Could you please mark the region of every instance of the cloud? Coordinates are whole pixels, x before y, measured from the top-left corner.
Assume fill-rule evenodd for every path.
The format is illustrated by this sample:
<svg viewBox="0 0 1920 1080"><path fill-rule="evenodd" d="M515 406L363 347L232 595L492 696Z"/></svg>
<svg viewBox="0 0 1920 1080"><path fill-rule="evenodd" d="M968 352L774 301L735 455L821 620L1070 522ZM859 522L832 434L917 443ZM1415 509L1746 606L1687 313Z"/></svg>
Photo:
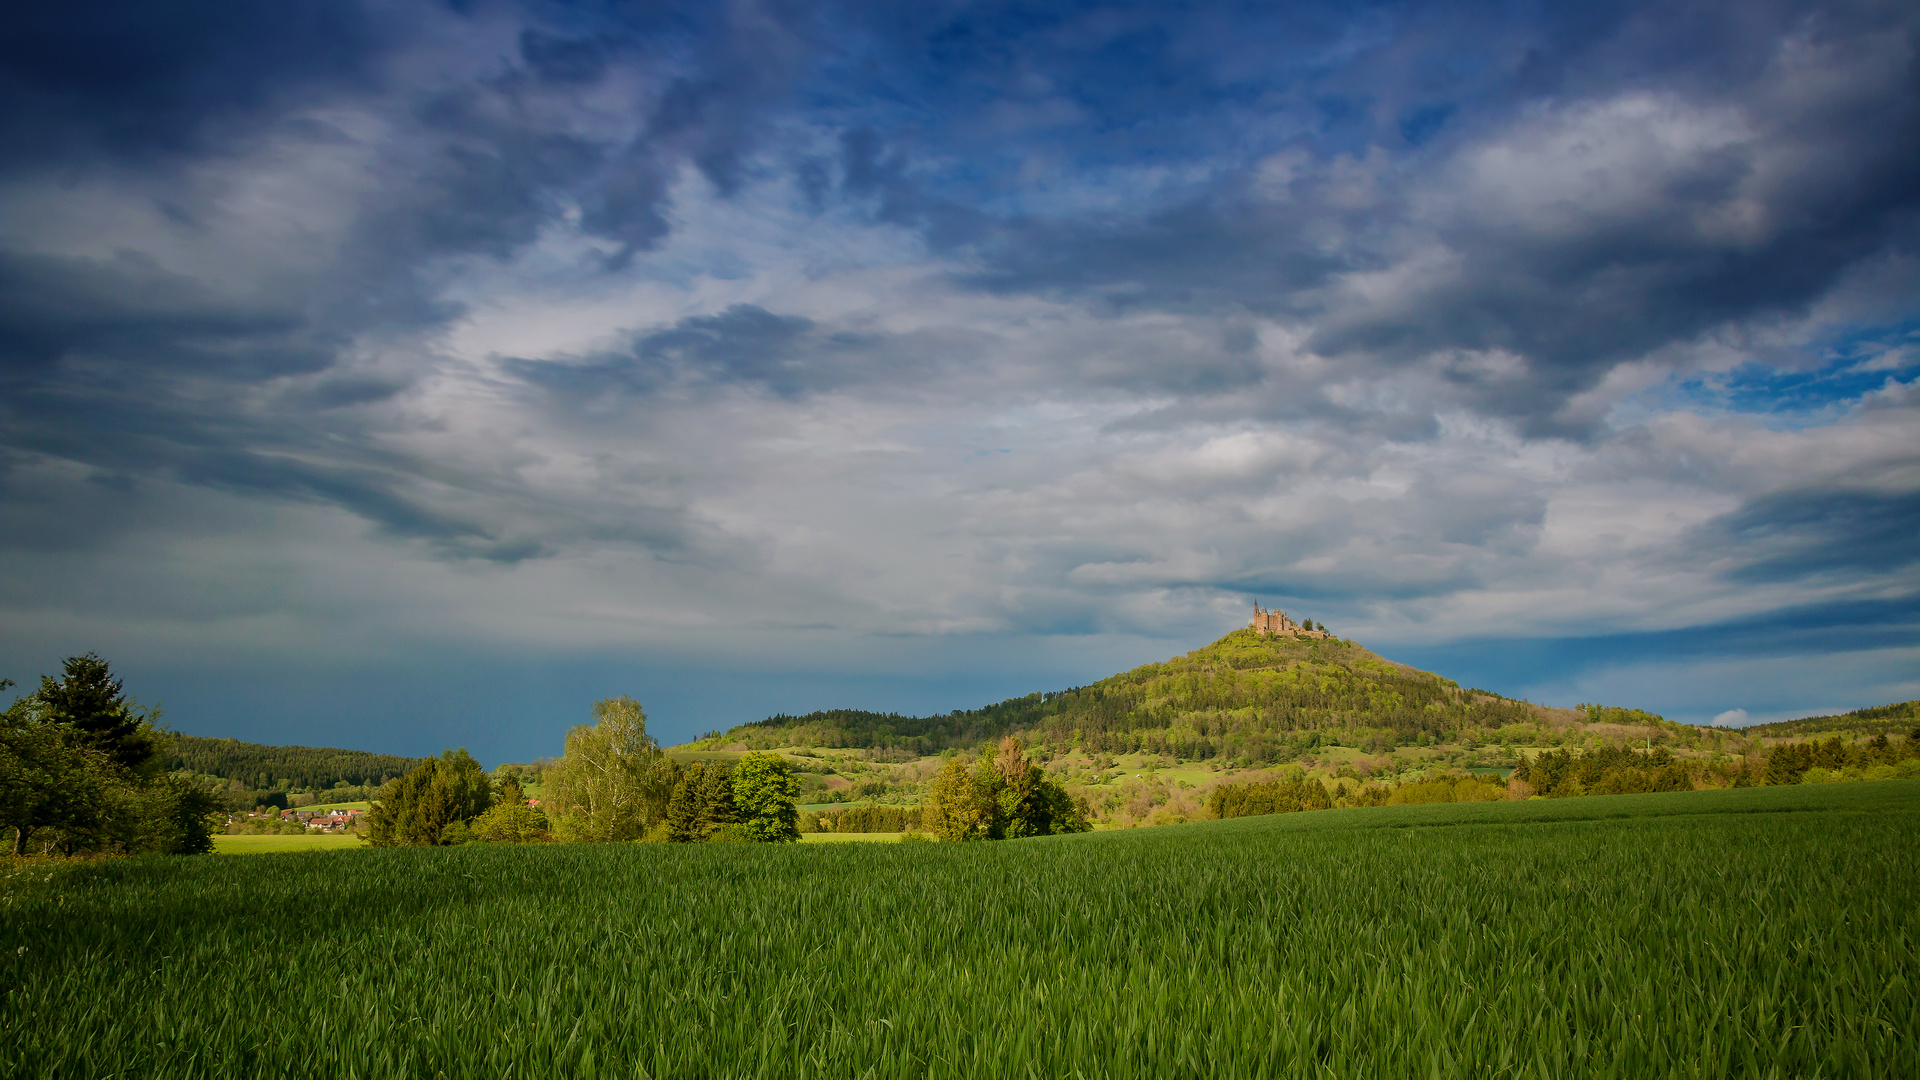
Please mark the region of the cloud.
<svg viewBox="0 0 1920 1080"><path fill-rule="evenodd" d="M1912 15L1896 5L1606 6L1518 16L1504 9L1068 7L1012 18L997 9L760 3L608 10L494 3L131 11L86 26L50 10L0 53L0 84L27 105L0 125L0 530L13 650L108 642L148 658L244 654L295 667L307 656L593 654L768 672L1070 657L1074 679L1181 650L1236 624L1254 597L1408 655L1488 671L1512 686L1576 687L1635 665L1741 663L1806 647L1855 658L1911 647L1916 491L1912 286L1920 153Z"/></svg>
<svg viewBox="0 0 1920 1080"><path fill-rule="evenodd" d="M1716 714L1711 722L1716 726L1729 727L1744 727L1748 721L1748 712L1744 709L1732 709Z"/></svg>

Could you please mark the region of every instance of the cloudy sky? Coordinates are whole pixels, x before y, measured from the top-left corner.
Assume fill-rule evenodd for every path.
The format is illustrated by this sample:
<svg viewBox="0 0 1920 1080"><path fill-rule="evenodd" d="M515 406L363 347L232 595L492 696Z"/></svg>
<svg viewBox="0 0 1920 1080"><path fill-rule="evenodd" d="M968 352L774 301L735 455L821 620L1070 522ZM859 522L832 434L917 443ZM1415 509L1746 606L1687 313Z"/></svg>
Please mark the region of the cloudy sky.
<svg viewBox="0 0 1920 1080"><path fill-rule="evenodd" d="M836 706L935 712L1073 684L1198 646L1243 623L1256 599L1467 683L1558 705L1600 700L1697 722L1769 719L1920 697L1920 10L1907 3L1385 4L542 3L289 0L159 4L107 1L15 11L0 48L0 674L26 683L74 652L99 650L185 732L421 753L463 743L488 762L553 753L594 697L634 693L668 741L777 712Z"/></svg>

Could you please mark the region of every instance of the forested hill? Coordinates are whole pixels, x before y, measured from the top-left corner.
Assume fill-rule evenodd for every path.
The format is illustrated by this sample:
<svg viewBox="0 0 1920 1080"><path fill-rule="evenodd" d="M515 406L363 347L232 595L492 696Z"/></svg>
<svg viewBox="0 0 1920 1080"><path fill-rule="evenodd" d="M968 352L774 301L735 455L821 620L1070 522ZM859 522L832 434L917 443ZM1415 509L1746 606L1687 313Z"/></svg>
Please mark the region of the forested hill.
<svg viewBox="0 0 1920 1080"><path fill-rule="evenodd" d="M1742 729L1745 734L1773 738L1792 738L1833 733L1858 737L1885 734L1891 737L1904 735L1920 724L1920 700L1860 709L1840 715L1819 716L1752 726Z"/></svg>
<svg viewBox="0 0 1920 1080"><path fill-rule="evenodd" d="M866 747L920 754L975 746L1011 732L1022 734L1030 743L1114 753L1147 750L1191 759L1221 756L1256 762L1289 760L1303 749L1332 744L1380 748L1517 726L1564 725L1591 718L1460 687L1446 678L1386 660L1352 641L1269 638L1244 628L1200 649L1162 663L1150 663L1081 688L1029 695L973 710L922 718L847 710L768 718L702 741L707 746L743 745L749 748L795 745ZM1659 722L1657 717L1634 713L1635 722Z"/></svg>
<svg viewBox="0 0 1920 1080"><path fill-rule="evenodd" d="M174 753L167 767L173 771L183 770L238 781L249 789L323 790L341 783L352 785L378 785L388 778L401 776L425 760L344 749L254 744L233 739L175 735Z"/></svg>

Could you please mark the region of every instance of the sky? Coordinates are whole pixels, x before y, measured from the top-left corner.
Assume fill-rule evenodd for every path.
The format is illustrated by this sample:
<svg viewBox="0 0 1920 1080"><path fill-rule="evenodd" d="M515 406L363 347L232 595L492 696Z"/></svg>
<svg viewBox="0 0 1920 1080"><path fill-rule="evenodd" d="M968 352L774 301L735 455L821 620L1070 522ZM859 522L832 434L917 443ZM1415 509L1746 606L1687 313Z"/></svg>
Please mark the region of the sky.
<svg viewBox="0 0 1920 1080"><path fill-rule="evenodd" d="M0 57L0 675L30 686L67 656L95 650L180 732L423 755L461 744L488 763L553 755L596 698L633 694L665 743L777 713L836 707L931 714L1079 684L1200 646L1245 623L1256 600L1467 684L1558 706L1601 701L1699 723L1748 723L1920 698L1920 9L1908 3L990 4L750 0L673 4L307 0L103 2L13 12Z"/></svg>

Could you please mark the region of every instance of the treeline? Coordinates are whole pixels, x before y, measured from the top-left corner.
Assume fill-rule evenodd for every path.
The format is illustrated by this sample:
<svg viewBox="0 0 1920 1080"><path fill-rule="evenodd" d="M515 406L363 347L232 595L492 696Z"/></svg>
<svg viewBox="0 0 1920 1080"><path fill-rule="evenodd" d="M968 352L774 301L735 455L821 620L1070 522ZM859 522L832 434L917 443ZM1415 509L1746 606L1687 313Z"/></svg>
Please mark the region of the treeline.
<svg viewBox="0 0 1920 1080"><path fill-rule="evenodd" d="M1762 778L1767 785L1804 783L1817 769L1825 774L1814 779L1843 779L1849 770L1867 771L1876 767L1896 766L1920 758L1920 726L1916 726L1902 739L1895 741L1882 732L1867 740L1845 743L1836 735L1824 741L1806 741L1776 745L1769 750Z"/></svg>
<svg viewBox="0 0 1920 1080"><path fill-rule="evenodd" d="M1696 775L1711 768L1703 763L1689 763L1675 758L1663 747L1645 753L1620 745L1607 745L1578 754L1562 749L1543 752L1532 759L1519 762L1508 781L1526 785L1526 793L1552 797L1607 794L1626 794L1694 790ZM1739 782L1739 773L1722 766L1717 786L1730 786Z"/></svg>
<svg viewBox="0 0 1920 1080"><path fill-rule="evenodd" d="M1496 801L1513 797L1499 777L1471 773L1431 775L1420 780L1396 785L1366 783L1352 784L1340 779L1327 784L1311 778L1230 784L1215 789L1207 804L1212 817L1222 819L1336 808L1467 802Z"/></svg>
<svg viewBox="0 0 1920 1080"><path fill-rule="evenodd" d="M263 790L246 787L222 777L188 773L183 770L174 774L179 777L197 782L221 795L224 805L229 812L247 812L258 808L279 809L320 808L348 803L367 802L376 797L380 789L379 785L361 786L339 786L312 792L292 791L279 787Z"/></svg>
<svg viewBox="0 0 1920 1080"><path fill-rule="evenodd" d="M420 766L424 759L343 749L296 746L269 746L232 739L176 735L165 768L224 778L255 790L316 791L341 785L377 787Z"/></svg>
<svg viewBox="0 0 1920 1080"><path fill-rule="evenodd" d="M707 737L712 741L739 741L752 750L794 745L898 751L913 757L935 754L948 748L976 746L1006 735L1005 723L989 715L991 708L924 717L844 709L822 710L796 717L782 714L741 726L724 735Z"/></svg>
<svg viewBox="0 0 1920 1080"><path fill-rule="evenodd" d="M448 750L382 788L367 819L368 838L377 846L452 845L474 842L605 842L790 841L798 839L797 780L785 760L773 754L749 754L734 765L701 762L684 769L647 733L645 714L638 703L625 696L594 703L594 723L570 729L563 757L541 768L542 806L531 806L520 784L522 766L502 767L491 780L464 750Z"/></svg>
<svg viewBox="0 0 1920 1080"><path fill-rule="evenodd" d="M1819 716L1752 726L1742 729L1746 734L1769 738L1784 738L1834 733L1856 736L1882 735L1895 739L1920 722L1920 700L1859 709L1835 716Z"/></svg>
<svg viewBox="0 0 1920 1080"><path fill-rule="evenodd" d="M922 718L848 710L821 711L801 717L777 716L732 730L721 738L761 749L784 745L819 745L924 754L976 746L1017 732L1032 744L1117 754L1145 751L1190 760L1225 758L1249 765L1287 761L1338 738L1362 740L1375 752L1472 730L1493 730L1537 722L1539 708L1385 661L1352 641L1269 638L1242 629L1184 657L1143 666L1085 687L1027 695L973 710Z"/></svg>
<svg viewBox="0 0 1920 1080"><path fill-rule="evenodd" d="M1580 754L1551 749L1517 765L1510 780L1528 793L1556 797L1596 794L1626 794L1692 790L1701 787L1731 787L1792 784L1853 779L1875 779L1920 772L1920 726L1895 741L1884 732L1849 744L1836 735L1824 741L1803 741L1773 745L1762 765L1748 760L1717 762L1679 759L1662 747L1645 752L1622 745L1603 746Z"/></svg>
<svg viewBox="0 0 1920 1080"><path fill-rule="evenodd" d="M1333 796L1325 785L1316 780L1303 780L1291 781L1251 782L1223 785L1215 789L1208 803L1208 810L1218 819L1258 816L1333 808Z"/></svg>
<svg viewBox="0 0 1920 1080"><path fill-rule="evenodd" d="M910 807L876 806L857 807L844 810L802 813L801 832L852 834L916 832L925 827L925 807L916 805Z"/></svg>
<svg viewBox="0 0 1920 1080"><path fill-rule="evenodd" d="M11 828L14 855L50 853L73 855L87 852L188 854L211 850L213 829L224 806L219 795L190 780L171 775L166 768L173 736L157 728L158 711L140 708L126 693L106 662L92 653L64 661L61 678L43 677L37 692L16 699L0 718L0 826ZM10 680L0 680L0 690L14 685Z"/></svg>

